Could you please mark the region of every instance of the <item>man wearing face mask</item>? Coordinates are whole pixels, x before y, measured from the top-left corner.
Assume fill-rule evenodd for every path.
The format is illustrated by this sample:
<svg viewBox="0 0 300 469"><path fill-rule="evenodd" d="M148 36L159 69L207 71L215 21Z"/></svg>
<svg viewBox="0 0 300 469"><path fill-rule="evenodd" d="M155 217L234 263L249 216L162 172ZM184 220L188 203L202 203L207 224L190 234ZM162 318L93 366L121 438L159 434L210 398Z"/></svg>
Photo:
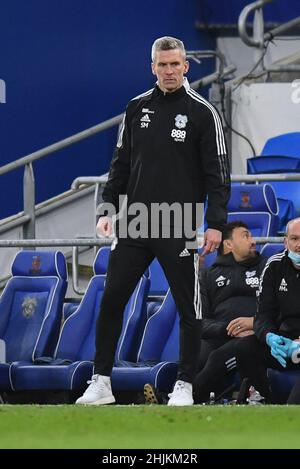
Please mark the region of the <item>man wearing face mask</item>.
<svg viewBox="0 0 300 469"><path fill-rule="evenodd" d="M236 355L239 371L242 378L249 378L249 385L253 385L268 401L272 399L267 376L267 368L274 368L279 370L300 368L299 352L300 318L300 218L295 218L288 223L285 239L285 251L271 257L268 261L262 274L259 292L258 307L253 326L255 334L240 341L236 350Z"/></svg>

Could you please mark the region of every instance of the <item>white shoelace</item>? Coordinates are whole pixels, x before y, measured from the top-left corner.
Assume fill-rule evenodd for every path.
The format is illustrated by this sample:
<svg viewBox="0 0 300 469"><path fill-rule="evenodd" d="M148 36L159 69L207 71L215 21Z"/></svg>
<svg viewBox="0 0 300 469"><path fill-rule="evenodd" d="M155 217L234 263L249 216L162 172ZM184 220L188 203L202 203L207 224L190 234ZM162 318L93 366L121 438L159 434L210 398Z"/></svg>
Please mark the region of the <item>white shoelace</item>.
<svg viewBox="0 0 300 469"><path fill-rule="evenodd" d="M103 390L105 386L103 381L98 379L97 378L96 376L92 376L92 379L87 381L87 384L90 385L89 390L95 391L98 390Z"/></svg>

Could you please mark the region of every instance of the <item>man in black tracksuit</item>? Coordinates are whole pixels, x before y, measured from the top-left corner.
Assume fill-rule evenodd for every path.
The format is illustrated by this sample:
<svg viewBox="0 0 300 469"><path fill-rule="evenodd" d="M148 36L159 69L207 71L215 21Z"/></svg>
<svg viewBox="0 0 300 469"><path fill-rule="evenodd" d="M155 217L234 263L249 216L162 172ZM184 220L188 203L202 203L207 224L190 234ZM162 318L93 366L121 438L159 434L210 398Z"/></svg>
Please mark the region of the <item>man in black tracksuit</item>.
<svg viewBox="0 0 300 469"><path fill-rule="evenodd" d="M285 240L286 250L282 253L276 254L269 259L262 275L257 314L254 321L255 336L247 338L240 343L236 349L236 356L240 373L243 378L249 378L249 385L251 384L268 400L272 400L267 377L267 368L274 368L282 371L286 369L299 369L299 358L297 364L293 363L293 352L298 350L300 344L294 342L300 335L300 218L288 222ZM299 393L295 402L296 395L289 403L300 403Z"/></svg>
<svg viewBox="0 0 300 469"><path fill-rule="evenodd" d="M201 277L201 291L203 319L202 324L200 370L193 383L194 399L196 403L207 401L211 390L217 394L224 391L228 377L236 372L235 345L241 338L253 334L253 320L256 310L256 301L260 276L267 261L255 249L255 242L246 224L238 221L227 224L223 231L223 240L222 244L223 254L219 256L211 267L203 270Z"/></svg>
<svg viewBox="0 0 300 469"><path fill-rule="evenodd" d="M89 387L77 403L82 404L107 404L115 401L111 391L110 377L116 348L122 325L123 310L139 279L154 257L158 258L164 270L180 314L180 361L178 378L169 405L192 405L192 382L195 377L199 342L198 327L201 316L201 306L198 276L198 259L196 250L186 248L186 227L195 229L196 205L208 196L208 205L206 219L208 227L204 239L204 253L213 252L221 243L221 230L226 221L227 212L226 207L230 192L229 166L221 120L215 108L191 88L184 76L188 69L183 43L175 38L164 37L156 40L152 48L152 70L158 80L155 87L130 101L123 120L107 183L103 192L103 201L118 212L120 195L127 195L127 221L128 233L124 234L124 225L122 216L116 228L116 239L112 246L106 284L96 331L95 374ZM184 210L187 203L192 209L188 223L179 222L184 231L180 237L175 235L178 223L178 217L166 220L166 216L152 224L152 217L158 204L164 204L169 207L174 203ZM113 226L109 210L105 212L104 207L97 227L99 232L107 236L112 234ZM139 223L132 223L137 206L146 209L146 216L139 218ZM171 227L170 234L166 237L161 229ZM137 225L141 228L141 233L136 237Z"/></svg>

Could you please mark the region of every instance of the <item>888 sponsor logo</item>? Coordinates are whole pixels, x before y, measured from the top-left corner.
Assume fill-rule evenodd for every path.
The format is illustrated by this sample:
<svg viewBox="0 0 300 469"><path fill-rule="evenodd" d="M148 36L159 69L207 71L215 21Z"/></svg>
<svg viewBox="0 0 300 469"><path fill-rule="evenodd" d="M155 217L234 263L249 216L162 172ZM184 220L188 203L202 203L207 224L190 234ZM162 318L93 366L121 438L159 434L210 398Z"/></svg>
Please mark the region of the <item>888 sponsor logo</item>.
<svg viewBox="0 0 300 469"><path fill-rule="evenodd" d="M249 285L254 288L259 286L259 278L257 277L253 277L251 278L246 278L245 280L247 285Z"/></svg>
<svg viewBox="0 0 300 469"><path fill-rule="evenodd" d="M184 142L185 140L186 135L186 131L185 130L181 130L173 128L171 132L171 137L174 138L174 141L179 142Z"/></svg>

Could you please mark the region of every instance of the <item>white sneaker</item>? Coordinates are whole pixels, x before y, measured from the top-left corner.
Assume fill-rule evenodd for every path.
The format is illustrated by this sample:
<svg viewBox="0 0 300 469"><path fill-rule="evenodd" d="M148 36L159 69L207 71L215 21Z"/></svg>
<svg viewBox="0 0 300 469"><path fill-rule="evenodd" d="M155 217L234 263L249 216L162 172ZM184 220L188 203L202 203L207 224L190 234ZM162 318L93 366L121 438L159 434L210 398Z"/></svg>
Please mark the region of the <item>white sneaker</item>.
<svg viewBox="0 0 300 469"><path fill-rule="evenodd" d="M97 374L92 376L91 381L88 381L89 386L81 397L76 400L76 404L91 405L99 405L110 404L115 402L115 398L112 393L111 386L111 382L110 377Z"/></svg>
<svg viewBox="0 0 300 469"><path fill-rule="evenodd" d="M252 386L250 386L249 391L249 396L246 400L249 405L260 405L265 404L265 398Z"/></svg>
<svg viewBox="0 0 300 469"><path fill-rule="evenodd" d="M192 388L192 384L190 383L179 380L175 383L173 391L169 396L168 406L186 406L193 405L194 401L193 402Z"/></svg>

